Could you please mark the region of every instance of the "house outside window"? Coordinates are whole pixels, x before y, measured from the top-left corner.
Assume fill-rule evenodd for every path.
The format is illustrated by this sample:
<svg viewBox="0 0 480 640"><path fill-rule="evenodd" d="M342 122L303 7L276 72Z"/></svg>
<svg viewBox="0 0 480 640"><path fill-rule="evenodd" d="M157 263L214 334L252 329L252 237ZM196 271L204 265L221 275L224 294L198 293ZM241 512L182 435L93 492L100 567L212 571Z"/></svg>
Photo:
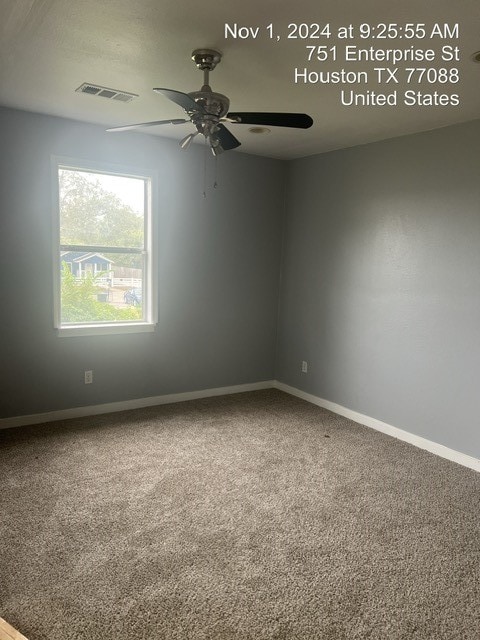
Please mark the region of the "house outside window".
<svg viewBox="0 0 480 640"><path fill-rule="evenodd" d="M139 172L123 167L114 167L54 158L55 229L57 250L54 257L55 309L55 325L61 335L82 335L110 333L152 331L156 323L154 221L152 195L155 191L155 176L149 172Z"/></svg>

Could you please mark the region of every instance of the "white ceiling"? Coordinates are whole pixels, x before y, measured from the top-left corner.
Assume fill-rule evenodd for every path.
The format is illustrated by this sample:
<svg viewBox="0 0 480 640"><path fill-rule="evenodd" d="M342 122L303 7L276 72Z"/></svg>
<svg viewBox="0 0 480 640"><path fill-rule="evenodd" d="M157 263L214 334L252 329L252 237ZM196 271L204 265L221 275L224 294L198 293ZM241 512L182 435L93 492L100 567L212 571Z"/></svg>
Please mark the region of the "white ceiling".
<svg viewBox="0 0 480 640"><path fill-rule="evenodd" d="M0 6L0 105L98 123L109 127L146 121L184 117L181 108L151 91L153 87L166 87L185 92L201 89L202 76L189 57L194 48L214 48L223 52L223 60L210 76L212 90L228 95L233 111L287 111L308 113L314 120L313 128L306 130L273 128L268 136L249 133L247 125L228 125L242 143L240 151L280 158L294 158L480 118L480 65L472 62L469 56L480 49L480 6L477 0L328 0L299 0L281 4L276 0L223 0L198 2L191 0L3 0ZM424 92L460 93L461 104L457 107L349 107L340 105L339 94L342 86L333 84L294 85L293 68L361 70L389 64L333 63L329 65L307 62L305 46L309 44L336 44L340 52L346 44L387 48L421 47L439 49L445 43L459 46L461 59L458 64L461 80L458 85L419 87ZM459 23L460 36L457 42L434 40L320 40L306 41L287 39L287 25L291 23L330 23L335 31L341 26L382 23L426 23L428 31L436 23ZM129 104L76 93L75 89L85 82L139 94L139 98ZM257 40L224 39L225 23L262 28ZM191 124L163 126L145 130L149 134L180 139L193 128ZM395 88L400 93L413 87L387 85L383 89L372 83L366 89L390 92ZM265 28L271 22L282 37L278 43L269 40ZM145 135L129 132L110 135ZM420 63L397 66L426 66ZM345 90L361 88L348 85Z"/></svg>

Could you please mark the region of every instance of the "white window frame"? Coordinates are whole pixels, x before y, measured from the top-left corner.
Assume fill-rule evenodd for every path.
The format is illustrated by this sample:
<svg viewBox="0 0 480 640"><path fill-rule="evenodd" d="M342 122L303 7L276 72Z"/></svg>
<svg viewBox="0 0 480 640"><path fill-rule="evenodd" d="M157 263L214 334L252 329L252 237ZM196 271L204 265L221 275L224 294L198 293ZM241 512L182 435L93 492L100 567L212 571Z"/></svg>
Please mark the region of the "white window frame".
<svg viewBox="0 0 480 640"><path fill-rule="evenodd" d="M59 336L79 336L150 332L154 331L157 323L157 264L157 231L158 183L156 171L108 163L101 163L60 156L52 156L53 234L53 271L54 293L54 326ZM60 239L59 168L141 179L145 180L144 246L141 252L144 258L143 283L144 319L137 321L117 322L61 323L61 250L93 250L91 245L68 245L69 249L64 249ZM127 253L124 247L94 247L95 251Z"/></svg>

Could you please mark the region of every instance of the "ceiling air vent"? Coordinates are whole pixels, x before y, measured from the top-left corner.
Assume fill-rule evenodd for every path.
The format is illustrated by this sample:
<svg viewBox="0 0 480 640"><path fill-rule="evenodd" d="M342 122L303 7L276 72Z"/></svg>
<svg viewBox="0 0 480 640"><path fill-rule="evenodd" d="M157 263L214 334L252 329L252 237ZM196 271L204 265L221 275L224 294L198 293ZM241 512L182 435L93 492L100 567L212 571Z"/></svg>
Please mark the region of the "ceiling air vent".
<svg viewBox="0 0 480 640"><path fill-rule="evenodd" d="M78 92L115 100L122 102L129 102L139 95L123 91L117 90L89 83L84 83L74 91Z"/></svg>

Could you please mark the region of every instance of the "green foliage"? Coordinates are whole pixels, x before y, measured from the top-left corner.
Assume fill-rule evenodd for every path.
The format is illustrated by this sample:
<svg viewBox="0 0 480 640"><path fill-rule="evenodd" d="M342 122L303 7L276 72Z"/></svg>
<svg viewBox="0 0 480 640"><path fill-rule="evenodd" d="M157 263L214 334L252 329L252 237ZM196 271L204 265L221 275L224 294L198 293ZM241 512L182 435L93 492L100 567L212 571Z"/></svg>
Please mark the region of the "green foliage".
<svg viewBox="0 0 480 640"><path fill-rule="evenodd" d="M67 264L63 263L61 286L61 310L62 322L94 322L103 321L107 322L141 320L142 316L141 307L118 308L106 302L98 302L97 295L103 290L97 285L96 281L101 274L94 276L88 273L85 278L78 282L71 272Z"/></svg>
<svg viewBox="0 0 480 640"><path fill-rule="evenodd" d="M98 179L94 179L94 175L75 170L65 169L60 169L59 174L60 217L61 223L61 243L87 245L136 247L141 248L143 244L143 216L138 214L115 194L103 188ZM120 256L116 253L115 262L121 259L122 266L140 267L139 257L132 255Z"/></svg>

